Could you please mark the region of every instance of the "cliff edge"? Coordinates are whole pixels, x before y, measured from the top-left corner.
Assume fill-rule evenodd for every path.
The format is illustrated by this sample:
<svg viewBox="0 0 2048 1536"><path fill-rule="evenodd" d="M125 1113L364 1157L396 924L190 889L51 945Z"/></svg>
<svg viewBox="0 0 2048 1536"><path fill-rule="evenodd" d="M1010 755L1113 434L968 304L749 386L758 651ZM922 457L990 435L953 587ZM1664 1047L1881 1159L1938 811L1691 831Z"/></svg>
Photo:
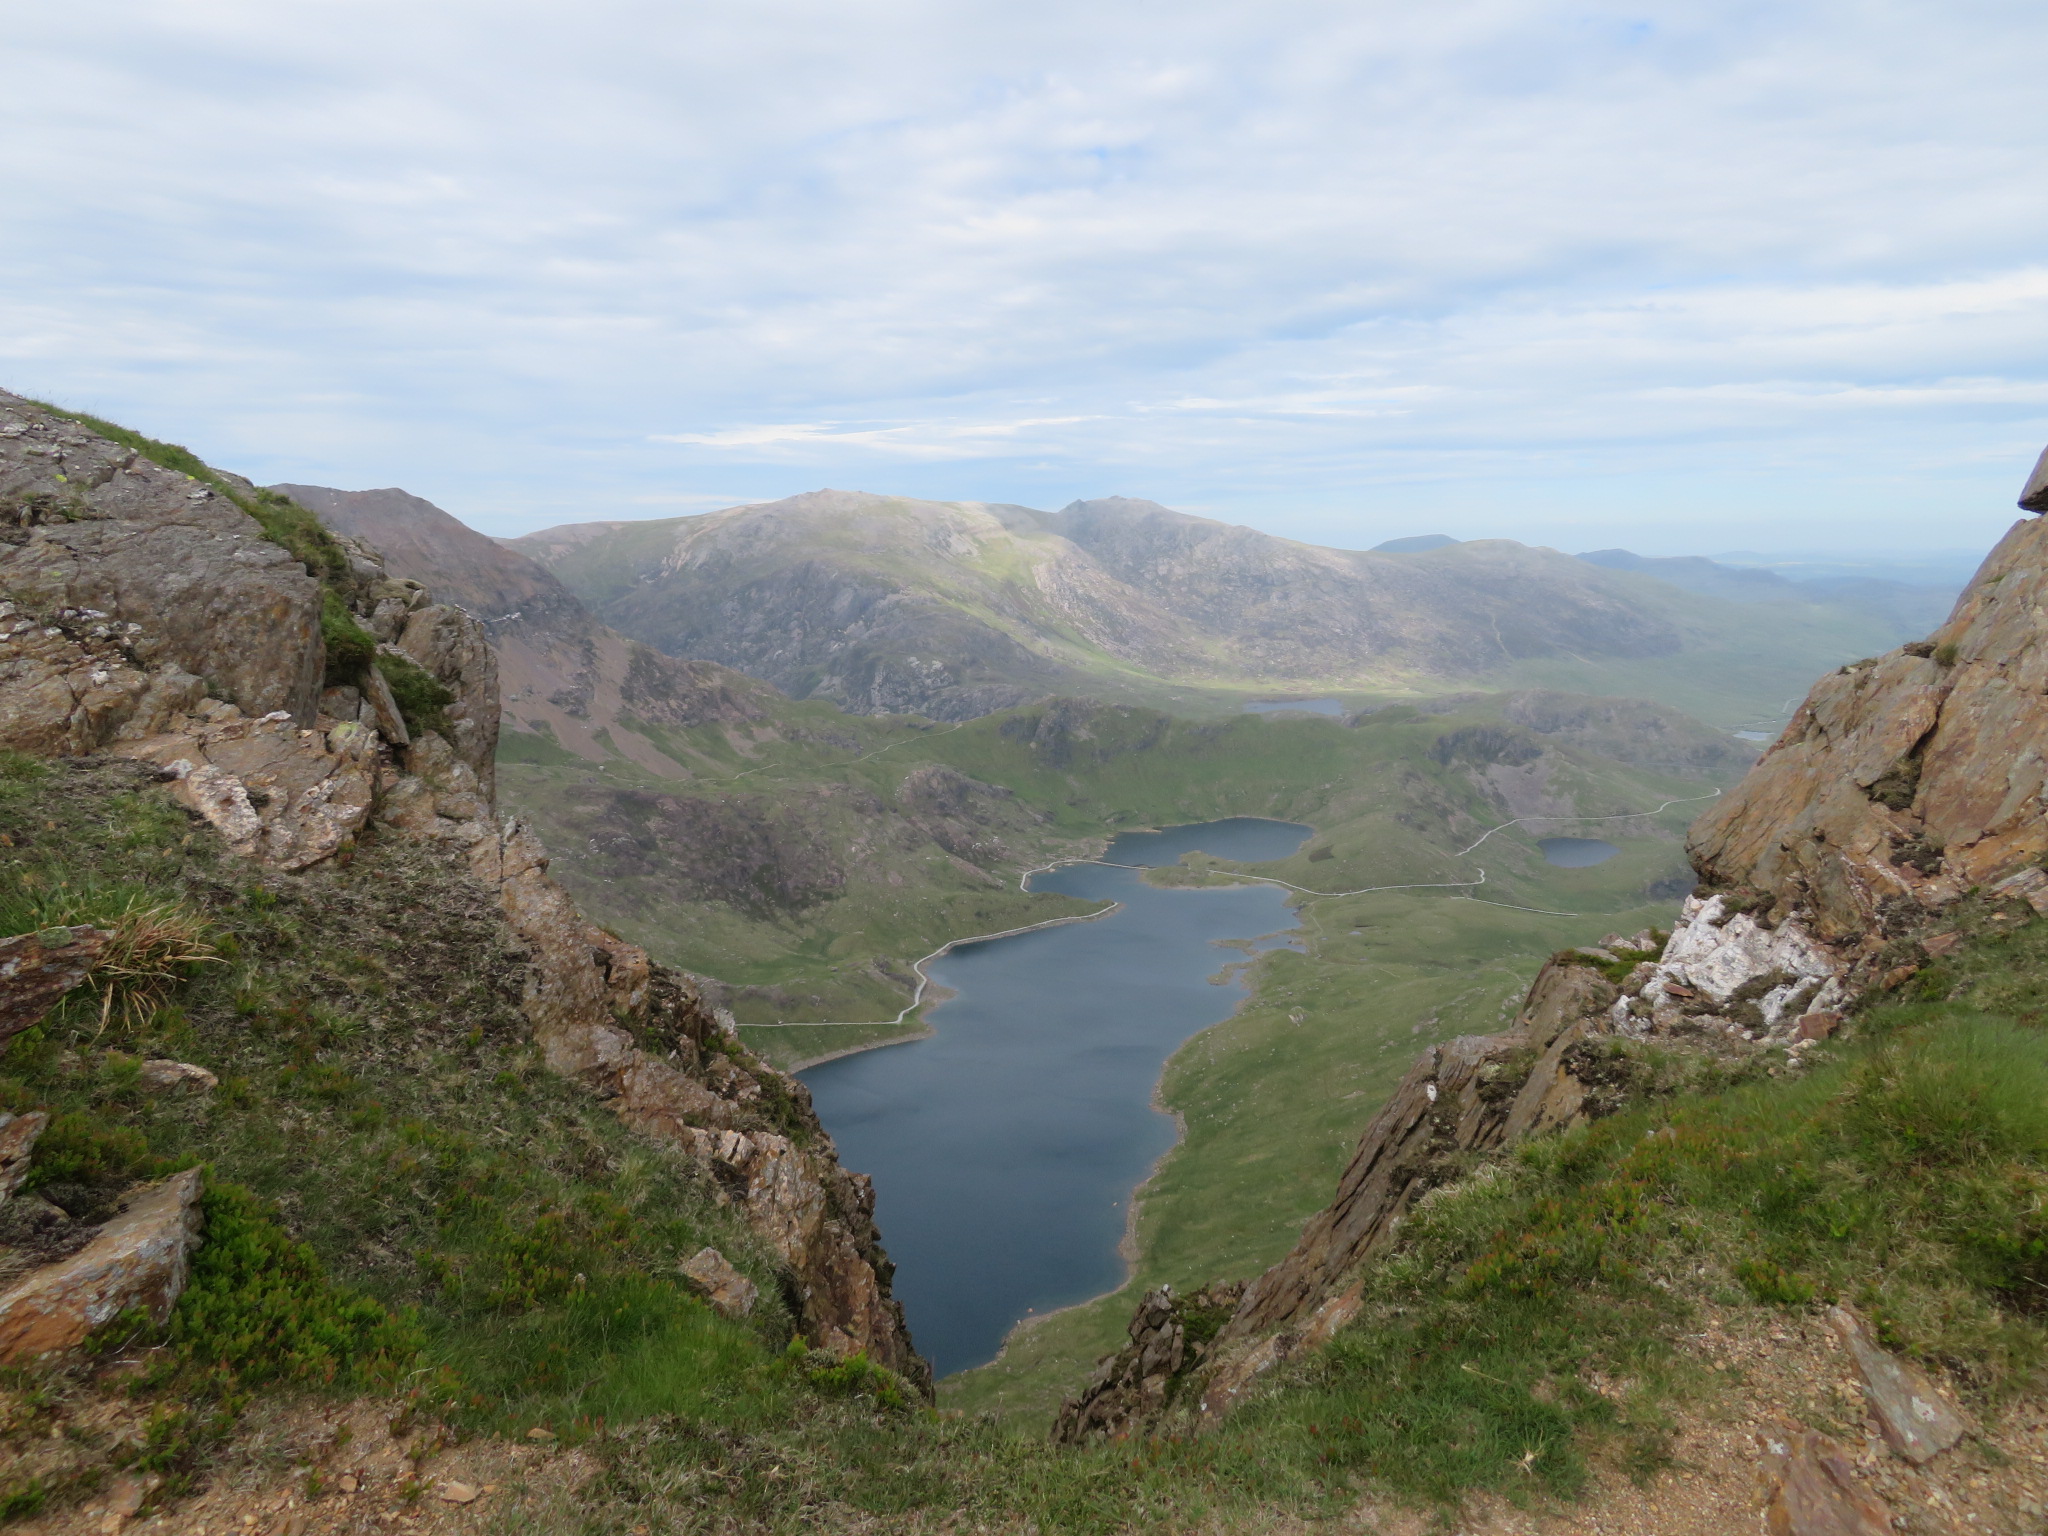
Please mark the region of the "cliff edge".
<svg viewBox="0 0 2048 1536"><path fill-rule="evenodd" d="M310 872L349 858L365 840L408 842L486 895L524 961L519 1003L545 1064L594 1093L633 1131L691 1164L780 1261L795 1315L812 1345L841 1357L864 1356L928 1390L929 1376L892 1297L866 1179L844 1170L801 1085L754 1058L684 978L586 921L548 874L548 854L528 827L495 813L492 766L499 716L496 657L482 622L414 580L394 579L370 544L333 534L294 501L209 468L181 450L0 392L0 749L39 758L125 759L148 765L184 808L257 869ZM8 967L0 991L29 978Z"/></svg>

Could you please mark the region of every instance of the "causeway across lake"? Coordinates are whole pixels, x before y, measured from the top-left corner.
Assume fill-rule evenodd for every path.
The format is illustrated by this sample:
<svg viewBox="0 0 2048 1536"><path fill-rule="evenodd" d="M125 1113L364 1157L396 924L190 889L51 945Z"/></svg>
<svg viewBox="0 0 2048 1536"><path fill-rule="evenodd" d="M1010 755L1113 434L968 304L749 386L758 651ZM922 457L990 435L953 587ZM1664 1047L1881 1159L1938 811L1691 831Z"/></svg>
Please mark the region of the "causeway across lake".
<svg viewBox="0 0 2048 1536"><path fill-rule="evenodd" d="M1072 864L1031 878L1031 888L1124 904L1107 917L959 947L927 968L936 983L958 995L925 1010L933 1037L820 1063L802 1074L845 1165L875 1179L878 1221L916 1344L941 1376L988 1362L1017 1321L1116 1289L1127 1273L1119 1251L1132 1193L1175 1140L1175 1125L1151 1103L1165 1061L1188 1037L1226 1018L1246 996L1242 983L1209 980L1244 954L1218 940L1252 940L1265 949L1289 942L1297 923L1279 887L1255 885L1203 890L1154 889L1132 869ZM1191 849L1247 864L1285 857L1313 834L1309 826L1250 817L1119 836L1103 857L1114 864L1171 865Z"/></svg>

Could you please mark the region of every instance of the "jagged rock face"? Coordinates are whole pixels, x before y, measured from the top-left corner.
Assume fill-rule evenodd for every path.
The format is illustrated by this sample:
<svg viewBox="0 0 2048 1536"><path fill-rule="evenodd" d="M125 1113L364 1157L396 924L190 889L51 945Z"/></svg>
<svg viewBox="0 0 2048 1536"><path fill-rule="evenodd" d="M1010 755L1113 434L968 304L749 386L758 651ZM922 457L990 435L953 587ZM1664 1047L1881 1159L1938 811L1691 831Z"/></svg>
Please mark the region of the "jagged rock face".
<svg viewBox="0 0 2048 1536"><path fill-rule="evenodd" d="M126 729L148 732L207 690L254 716L280 710L310 725L320 685L319 586L296 560L266 539L253 519L211 490L6 392L0 392L0 652L0 745L36 753L89 752Z"/></svg>
<svg viewBox="0 0 2048 1536"><path fill-rule="evenodd" d="M365 825L374 798L379 761L376 734L356 723L331 723L326 730L301 730L283 712L253 720L216 701L202 701L191 716L181 716L166 734L118 744L122 754L158 764L175 782L174 795L215 826L236 853L285 869L302 869L332 856Z"/></svg>
<svg viewBox="0 0 2048 1536"><path fill-rule="evenodd" d="M681 975L651 963L646 953L591 926L547 873L547 853L529 830L512 820L469 850L470 868L494 890L533 958L524 1005L550 1069L593 1087L628 1126L679 1149L712 1170L718 1189L788 1266L803 1324L819 1346L845 1355L858 1350L928 1390L930 1369L913 1348L900 1306L889 1295L890 1264L879 1242L869 1181L842 1168L802 1084L760 1063L740 1045L728 1019L716 1016ZM670 1044L667 1059L636 1045L634 1029Z"/></svg>
<svg viewBox="0 0 2048 1536"><path fill-rule="evenodd" d="M2048 752L2048 652L2040 615L2048 591L2048 522L2017 524L1989 557L1946 624L1928 640L1823 678L1780 737L1740 786L1694 825L1689 848L1697 869L1713 883L1770 891L1782 908L1802 907L1823 939L1849 939L1898 926L1902 915L1945 907L1971 886L1986 884L2048 853Z"/></svg>
<svg viewBox="0 0 2048 1536"><path fill-rule="evenodd" d="M1426 1051L1365 1131L1332 1205L1311 1220L1294 1252L1252 1284L1226 1332L1225 1343L1285 1325L1318 1307L1338 1281L1389 1241L1395 1225L1416 1199L1443 1180L1455 1154L1496 1146L1522 1135L1573 1121L1589 1092L1566 1063L1569 1052L1598 1022L1616 997L1616 989L1590 968L1553 963L1540 975L1513 1030L1497 1036L1461 1037Z"/></svg>
<svg viewBox="0 0 2048 1536"><path fill-rule="evenodd" d="M1095 1436L1123 1437L1158 1419L1170 1406L1178 1390L1207 1357L1218 1323L1229 1316L1241 1299L1243 1285L1221 1283L1183 1297L1164 1285L1144 1295L1127 1328L1130 1344L1101 1362L1093 1377L1077 1398L1063 1405L1054 1423L1054 1440L1078 1445Z"/></svg>

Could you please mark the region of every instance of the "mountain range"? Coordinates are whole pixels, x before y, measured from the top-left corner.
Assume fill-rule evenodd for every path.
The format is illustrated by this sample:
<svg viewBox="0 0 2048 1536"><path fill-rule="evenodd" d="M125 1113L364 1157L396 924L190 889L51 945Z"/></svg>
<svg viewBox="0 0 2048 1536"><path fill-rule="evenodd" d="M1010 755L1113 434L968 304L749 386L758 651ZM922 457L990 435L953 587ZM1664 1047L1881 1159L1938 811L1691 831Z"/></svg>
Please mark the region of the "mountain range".
<svg viewBox="0 0 2048 1536"><path fill-rule="evenodd" d="M1615 551L1584 558L1505 540L1402 540L1403 548L1356 552L1307 544L1125 498L1078 501L1055 513L999 503L922 501L826 489L703 515L638 522L564 525L505 542L558 577L605 624L666 654L716 661L799 698L821 697L855 713L911 713L958 721L1055 693L1099 696L1201 714L1233 709L1257 696L1335 694L1366 700L1533 686L1659 698L1729 727L1771 714L1816 671L1924 632L1928 615L1912 590L1835 590L1697 561L1647 561Z"/></svg>

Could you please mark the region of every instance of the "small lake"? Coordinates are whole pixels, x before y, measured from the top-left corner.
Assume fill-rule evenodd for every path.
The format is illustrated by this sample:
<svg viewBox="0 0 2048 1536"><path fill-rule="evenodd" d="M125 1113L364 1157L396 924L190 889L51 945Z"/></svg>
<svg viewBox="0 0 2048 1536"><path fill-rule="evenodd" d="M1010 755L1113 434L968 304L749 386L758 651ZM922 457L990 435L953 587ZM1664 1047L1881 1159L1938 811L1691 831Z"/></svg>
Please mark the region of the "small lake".
<svg viewBox="0 0 2048 1536"><path fill-rule="evenodd" d="M1352 712L1350 707L1339 700L1326 698L1294 701L1256 701L1244 704L1241 709L1245 712L1268 714L1288 712L1301 712L1334 717L1342 717Z"/></svg>
<svg viewBox="0 0 2048 1536"><path fill-rule="evenodd" d="M1127 1273L1119 1252L1131 1195L1176 1138L1173 1121L1151 1104L1165 1060L1190 1036L1228 1017L1245 998L1244 985L1209 980L1245 954L1219 940L1253 941L1258 950L1289 944L1297 922L1277 886L1167 891L1145 886L1138 870L1075 864L1031 877L1031 888L1124 904L1107 917L960 947L927 967L935 983L957 995L926 1009L934 1037L819 1064L802 1074L846 1165L874 1178L879 1223L915 1342L941 1376L988 1362L1017 1321L1113 1290ZM1313 834L1308 826L1250 818L1119 835L1103 858L1119 864L1170 865L1191 849L1249 863L1286 856Z"/></svg>
<svg viewBox="0 0 2048 1536"><path fill-rule="evenodd" d="M1552 837L1538 840L1538 845L1547 863L1560 868L1587 868L1603 863L1621 852L1617 846L1604 840L1572 837Z"/></svg>

